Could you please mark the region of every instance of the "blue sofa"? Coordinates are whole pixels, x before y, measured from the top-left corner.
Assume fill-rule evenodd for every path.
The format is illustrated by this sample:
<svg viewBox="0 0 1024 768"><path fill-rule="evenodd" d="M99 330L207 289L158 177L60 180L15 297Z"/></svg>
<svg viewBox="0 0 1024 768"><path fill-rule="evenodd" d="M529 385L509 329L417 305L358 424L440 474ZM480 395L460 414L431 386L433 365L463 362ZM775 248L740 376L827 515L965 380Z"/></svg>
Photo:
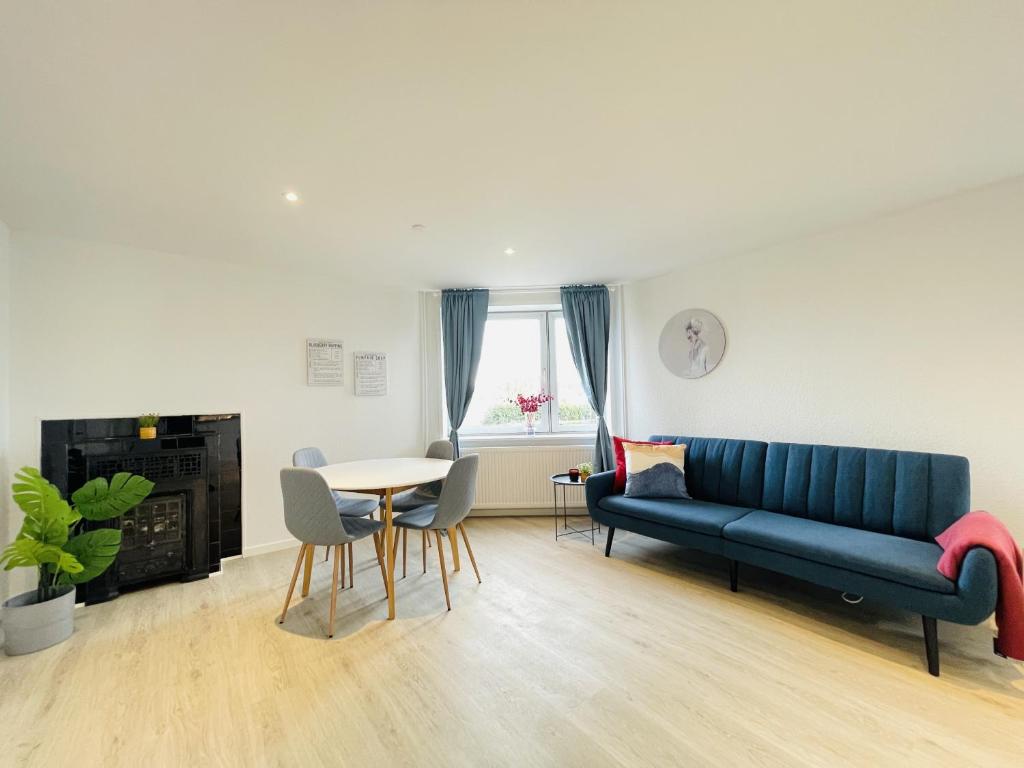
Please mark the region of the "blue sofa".
<svg viewBox="0 0 1024 768"><path fill-rule="evenodd" d="M586 482L587 505L594 520L609 527L605 555L609 557L616 528L728 557L732 591L738 588L738 563L748 563L835 589L891 604L922 615L929 673L940 674L936 618L963 624L978 624L994 612L997 594L996 563L990 551L980 548L969 551L956 583L939 574L935 568L942 551L933 538L969 510L969 464L964 457L899 451L677 436L654 435L649 439L686 444L686 484L692 500L631 498L613 493L614 471L592 475Z"/></svg>

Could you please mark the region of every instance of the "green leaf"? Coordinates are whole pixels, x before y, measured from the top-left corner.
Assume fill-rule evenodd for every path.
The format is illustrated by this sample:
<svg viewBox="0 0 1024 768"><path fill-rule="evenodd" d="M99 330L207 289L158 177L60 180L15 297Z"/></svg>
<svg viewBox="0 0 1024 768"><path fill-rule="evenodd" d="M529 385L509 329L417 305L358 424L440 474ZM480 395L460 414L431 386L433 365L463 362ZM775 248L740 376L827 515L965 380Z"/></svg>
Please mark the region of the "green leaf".
<svg viewBox="0 0 1024 768"><path fill-rule="evenodd" d="M80 534L69 540L65 546L65 554L71 554L81 566L77 572L66 568L67 576L61 576L61 582L78 584L89 581L104 572L115 560L121 545L122 534L119 529L101 528Z"/></svg>
<svg viewBox="0 0 1024 768"><path fill-rule="evenodd" d="M5 570L10 570L16 567L37 567L44 564L55 564L58 569L70 573L80 573L84 568L73 553L63 551L60 547L29 539L23 538L15 541L0 554L0 561L3 565Z"/></svg>
<svg viewBox="0 0 1024 768"><path fill-rule="evenodd" d="M96 478L88 482L72 494L72 500L78 513L87 520L100 521L120 516L137 505L148 496L155 484L143 477L125 472L115 474L108 485L106 478Z"/></svg>
<svg viewBox="0 0 1024 768"><path fill-rule="evenodd" d="M62 499L57 488L46 480L36 468L24 467L15 474L15 481L12 485L13 499L26 515L18 538L33 539L42 543L60 546L67 541L69 527L78 521L81 516Z"/></svg>

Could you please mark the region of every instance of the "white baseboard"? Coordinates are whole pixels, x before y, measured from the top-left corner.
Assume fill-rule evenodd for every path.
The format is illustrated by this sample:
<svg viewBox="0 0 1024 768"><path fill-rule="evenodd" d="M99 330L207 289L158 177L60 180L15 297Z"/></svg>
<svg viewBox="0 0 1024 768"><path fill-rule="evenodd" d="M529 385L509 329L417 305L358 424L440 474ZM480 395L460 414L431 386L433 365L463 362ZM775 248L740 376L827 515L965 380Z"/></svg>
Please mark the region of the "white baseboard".
<svg viewBox="0 0 1024 768"><path fill-rule="evenodd" d="M474 507L469 516L474 517L507 517L530 516L552 516L554 512L552 507L539 508L531 505L486 505L482 507ZM242 557L251 557L296 547L300 544L295 538L290 538L264 544L248 546L243 549ZM569 504L568 508L570 515L586 514L586 506Z"/></svg>
<svg viewBox="0 0 1024 768"><path fill-rule="evenodd" d="M508 505L504 506L488 505L480 507L474 507L469 517L501 517L542 516L551 517L554 513L553 507L519 506ZM587 514L585 505L568 505L569 516ZM558 512L561 514L561 504Z"/></svg>
<svg viewBox="0 0 1024 768"><path fill-rule="evenodd" d="M289 538L274 542L246 547L243 550L243 557L247 557L259 555L296 547L300 544L297 539Z"/></svg>

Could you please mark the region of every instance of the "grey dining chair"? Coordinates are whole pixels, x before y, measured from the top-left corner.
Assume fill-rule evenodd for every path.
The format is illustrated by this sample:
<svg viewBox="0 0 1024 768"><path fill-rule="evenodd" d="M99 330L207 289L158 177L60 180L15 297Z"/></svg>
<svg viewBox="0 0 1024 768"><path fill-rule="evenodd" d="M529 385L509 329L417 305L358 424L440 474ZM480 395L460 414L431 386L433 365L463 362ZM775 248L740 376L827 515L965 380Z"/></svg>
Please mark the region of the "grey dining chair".
<svg viewBox="0 0 1024 768"><path fill-rule="evenodd" d="M355 498L347 497L336 491L331 491L336 504L338 514L345 517L363 517L368 516L372 519L377 508L377 500L373 498ZM328 462L324 454L318 447L306 447L293 452L293 467L316 468L326 466ZM349 574L349 585L354 588L354 558L351 543L348 548ZM342 589L345 589L345 576L343 563L342 572ZM325 563L330 555L329 547L325 557Z"/></svg>
<svg viewBox="0 0 1024 768"><path fill-rule="evenodd" d="M416 509L404 513L394 518L393 525L404 530L421 530L423 534L423 569L426 573L426 541L430 531L434 532L447 608L451 611L451 603L441 535L441 531L453 531L458 530L461 534L471 561L478 583L482 583L479 572L463 521L469 513L475 500L477 474L479 465L479 455L471 454L460 458L453 463L436 502L423 505ZM403 573L405 568L403 552ZM394 545L397 551L397 538ZM452 541L453 549L457 542Z"/></svg>
<svg viewBox="0 0 1024 768"><path fill-rule="evenodd" d="M392 507L393 513L407 512L437 501L444 481L435 481L397 493L392 496ZM454 452L452 444L447 438L430 442L424 458L435 459L452 460ZM407 546L408 530L403 528L402 533L403 559L403 578L406 574L405 557ZM423 539L429 547L429 538L424 531ZM380 504L383 509L385 502L382 498Z"/></svg>
<svg viewBox="0 0 1024 768"><path fill-rule="evenodd" d="M284 623L301 565L308 549L320 545L334 548L334 559L328 636L333 638L340 564L344 561L344 546L367 536L373 536L379 567L387 591L387 582L382 554L383 548L379 535L384 526L381 522L353 516L339 516L331 490L322 475L311 468L283 468L280 474L286 528L301 544L279 623Z"/></svg>

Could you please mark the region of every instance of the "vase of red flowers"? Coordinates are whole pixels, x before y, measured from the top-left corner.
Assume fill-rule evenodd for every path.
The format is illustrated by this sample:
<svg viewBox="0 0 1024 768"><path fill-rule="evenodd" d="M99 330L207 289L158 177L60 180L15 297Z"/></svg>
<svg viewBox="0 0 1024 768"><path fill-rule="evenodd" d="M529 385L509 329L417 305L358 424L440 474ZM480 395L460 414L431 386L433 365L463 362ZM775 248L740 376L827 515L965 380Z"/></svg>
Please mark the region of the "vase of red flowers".
<svg viewBox="0 0 1024 768"><path fill-rule="evenodd" d="M542 392L537 394L529 395L518 394L509 401L518 406L525 419L526 431L527 435L535 435L535 423L540 407L554 399L553 395Z"/></svg>

